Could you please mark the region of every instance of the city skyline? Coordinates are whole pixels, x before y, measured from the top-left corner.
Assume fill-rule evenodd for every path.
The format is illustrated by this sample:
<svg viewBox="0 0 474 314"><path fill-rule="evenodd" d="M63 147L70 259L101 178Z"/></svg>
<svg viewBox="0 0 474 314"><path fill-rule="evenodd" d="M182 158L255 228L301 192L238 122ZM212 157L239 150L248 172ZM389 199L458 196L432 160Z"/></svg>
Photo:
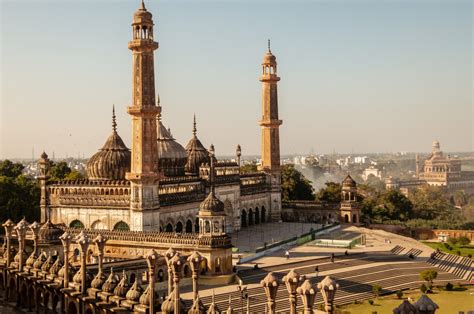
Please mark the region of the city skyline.
<svg viewBox="0 0 474 314"><path fill-rule="evenodd" d="M272 50L277 58L281 80L279 87L282 154L348 152L362 153L408 151L429 152L433 139L438 139L444 151L473 151L472 66L472 3L465 1L426 3L385 2L380 4L369 2L278 2L272 7L266 2L195 2L149 1L145 3L155 17L155 37L161 46L155 54L156 89L162 101L164 123L183 146L191 137L193 113L198 118L198 135L205 145L215 144L217 155L232 155L237 144L242 145L243 155L260 155L260 129L257 123L261 114L261 88L258 78L267 38L272 38ZM2 89L0 158L29 158L33 147L37 156L44 148L49 154L90 157L101 147L110 133L112 103L116 106L119 133L130 149L130 119L124 108L131 103L131 54L126 45L131 36L128 12L136 8L139 1L119 2L7 2L2 2ZM25 42L33 44L25 50ZM383 28L375 27L383 21ZM252 5L252 14L246 11Z"/></svg>

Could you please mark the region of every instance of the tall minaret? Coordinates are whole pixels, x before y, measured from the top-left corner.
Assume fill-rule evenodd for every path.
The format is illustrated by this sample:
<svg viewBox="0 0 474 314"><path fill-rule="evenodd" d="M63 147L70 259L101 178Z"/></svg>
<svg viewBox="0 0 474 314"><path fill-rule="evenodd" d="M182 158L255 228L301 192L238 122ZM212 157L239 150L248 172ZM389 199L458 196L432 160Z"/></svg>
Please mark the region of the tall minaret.
<svg viewBox="0 0 474 314"><path fill-rule="evenodd" d="M131 171L125 176L131 183L131 230L149 230L159 224L158 216L159 200L157 157L156 117L159 112L159 107L155 105L154 57L154 50L158 49L159 44L153 40L153 25L152 14L147 11L142 0L141 6L134 14L132 26L133 36L127 47L133 52L133 104L126 109L132 117L132 146Z"/></svg>
<svg viewBox="0 0 474 314"><path fill-rule="evenodd" d="M281 178L280 155L279 126L283 123L278 117L278 105L277 84L280 79L277 75L277 66L276 57L271 53L270 40L268 42L268 51L264 56L262 66L262 73L260 80L262 83L262 118L259 122L262 129L262 170L268 173L271 177L272 190L270 207L272 220L281 220Z"/></svg>

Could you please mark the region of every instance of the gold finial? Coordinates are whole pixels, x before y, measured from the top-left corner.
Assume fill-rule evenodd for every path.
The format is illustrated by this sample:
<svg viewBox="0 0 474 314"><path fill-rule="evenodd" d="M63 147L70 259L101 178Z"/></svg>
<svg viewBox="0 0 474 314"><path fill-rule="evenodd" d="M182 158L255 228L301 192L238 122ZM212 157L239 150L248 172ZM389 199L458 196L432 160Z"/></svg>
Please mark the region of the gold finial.
<svg viewBox="0 0 474 314"><path fill-rule="evenodd" d="M141 3L141 8L139 9L146 10L145 3L144 5L144 0L142 0Z"/></svg>
<svg viewBox="0 0 474 314"><path fill-rule="evenodd" d="M196 116L194 113L193 126L193 134L195 137L197 132L196 123Z"/></svg>
<svg viewBox="0 0 474 314"><path fill-rule="evenodd" d="M272 53L271 52L271 50L270 39L268 39L268 52Z"/></svg>
<svg viewBox="0 0 474 314"><path fill-rule="evenodd" d="M113 103L112 123L113 131L116 132L116 129L117 125L116 121L115 108Z"/></svg>

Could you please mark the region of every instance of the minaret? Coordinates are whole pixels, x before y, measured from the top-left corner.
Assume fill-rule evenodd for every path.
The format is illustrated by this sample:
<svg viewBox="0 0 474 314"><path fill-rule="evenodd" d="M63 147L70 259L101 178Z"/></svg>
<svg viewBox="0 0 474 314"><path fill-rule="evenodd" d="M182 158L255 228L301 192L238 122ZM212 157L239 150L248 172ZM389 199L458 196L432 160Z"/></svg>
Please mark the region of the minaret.
<svg viewBox="0 0 474 314"><path fill-rule="evenodd" d="M49 198L47 184L49 177L50 160L48 159L48 155L43 151L39 160L38 163L40 174L37 178L40 183L40 189L41 195L40 202L41 222L45 222L49 219L51 219L49 209Z"/></svg>
<svg viewBox="0 0 474 314"><path fill-rule="evenodd" d="M262 118L259 122L262 130L262 161L261 168L271 176L271 198L270 202L271 214L272 221L277 221L281 220L281 177L280 154L279 127L282 123L278 116L278 105L277 84L280 79L277 75L277 66L276 57L272 54L270 46L270 40L268 40L268 51L264 56L262 66L262 73L260 80L262 83Z"/></svg>
<svg viewBox="0 0 474 314"><path fill-rule="evenodd" d="M131 230L148 230L159 224L157 209L159 208L159 199L157 159L157 148L156 117L159 112L159 107L155 105L154 57L154 52L159 46L153 37L153 25L152 14L147 11L142 0L141 6L134 14L132 26L133 36L127 47L133 52L133 104L126 109L132 117L132 147L131 170L125 177L131 182Z"/></svg>

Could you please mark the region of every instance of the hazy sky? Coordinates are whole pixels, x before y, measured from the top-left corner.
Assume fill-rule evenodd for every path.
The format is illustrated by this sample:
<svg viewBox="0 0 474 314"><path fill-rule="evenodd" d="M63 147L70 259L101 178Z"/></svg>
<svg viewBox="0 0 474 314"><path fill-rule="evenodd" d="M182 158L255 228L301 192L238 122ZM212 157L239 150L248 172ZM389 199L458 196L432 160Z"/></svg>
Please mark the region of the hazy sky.
<svg viewBox="0 0 474 314"><path fill-rule="evenodd" d="M161 45L155 54L156 89L161 98L164 122L183 146L191 138L193 112L198 116L198 135L205 145L215 144L217 155L232 154L240 142L244 154L260 154L261 85L258 79L261 61L269 37L279 65L279 109L283 124L280 129L282 153L374 152L429 151L433 139L438 139L445 151L473 151L473 5L471 0L419 1L349 1L206 1L146 0L146 6L154 15L155 37ZM31 157L33 147L38 157L42 149L57 156L90 156L102 146L111 132L111 107L116 104L119 133L130 148L131 121L125 109L131 102L131 52L126 48L132 34L130 25L134 11L139 7L139 0L115 1L95 1L77 0L43 1L1 0L1 81L0 158Z"/></svg>

